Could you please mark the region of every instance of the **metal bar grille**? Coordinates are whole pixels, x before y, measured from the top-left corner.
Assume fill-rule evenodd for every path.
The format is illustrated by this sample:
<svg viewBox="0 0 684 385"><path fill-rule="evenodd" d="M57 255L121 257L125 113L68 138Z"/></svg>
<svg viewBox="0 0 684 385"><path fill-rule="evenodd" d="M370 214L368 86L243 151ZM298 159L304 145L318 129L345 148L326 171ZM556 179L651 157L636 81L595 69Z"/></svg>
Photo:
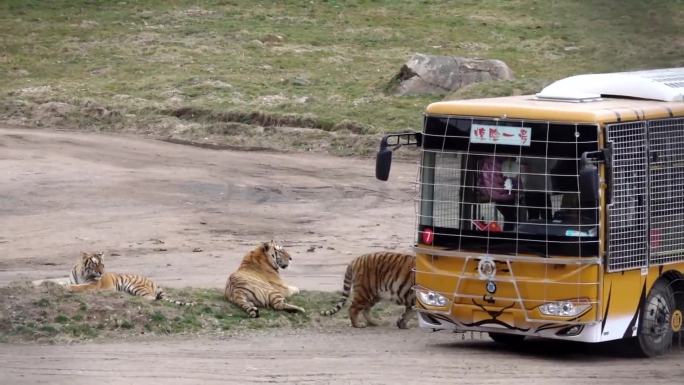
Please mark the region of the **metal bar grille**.
<svg viewBox="0 0 684 385"><path fill-rule="evenodd" d="M644 267L648 266L648 243L647 234L648 226L647 203L648 199L647 172L648 161L647 156L647 126L645 122L626 123L607 125L607 140L612 144L612 170L610 183L612 195L611 202L608 206L608 225L609 231L607 252L608 256L608 272Z"/></svg>
<svg viewBox="0 0 684 385"><path fill-rule="evenodd" d="M521 121L487 121L470 117L429 117L423 131L424 150L418 181L416 208L418 221L416 238L420 241L425 227L434 237L434 245L467 251L495 252L511 255L566 256L585 257L598 255L598 203L580 194L580 158L584 152L598 150L598 127L594 125ZM485 126L494 132L499 127L522 127L530 137L529 146L471 142L472 131L475 126Z"/></svg>
<svg viewBox="0 0 684 385"><path fill-rule="evenodd" d="M650 257L650 264L660 264L684 261L684 119L678 118L649 122L650 188L650 244L651 248Z"/></svg>

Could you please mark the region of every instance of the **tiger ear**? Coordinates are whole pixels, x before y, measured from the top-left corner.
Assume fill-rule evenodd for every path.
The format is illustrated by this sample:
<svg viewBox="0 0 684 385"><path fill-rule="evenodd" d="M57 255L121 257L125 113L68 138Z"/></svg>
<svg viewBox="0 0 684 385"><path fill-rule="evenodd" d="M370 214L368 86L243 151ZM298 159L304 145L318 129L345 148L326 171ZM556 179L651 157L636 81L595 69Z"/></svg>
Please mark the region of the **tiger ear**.
<svg viewBox="0 0 684 385"><path fill-rule="evenodd" d="M101 260L99 261L103 261L104 253L103 251L100 251L96 253L96 256Z"/></svg>
<svg viewBox="0 0 684 385"><path fill-rule="evenodd" d="M86 252L82 251L81 253L81 257L82 259L86 259L89 258L89 254Z"/></svg>
<svg viewBox="0 0 684 385"><path fill-rule="evenodd" d="M264 251L268 251L270 247L270 246L269 242L264 242L262 245Z"/></svg>

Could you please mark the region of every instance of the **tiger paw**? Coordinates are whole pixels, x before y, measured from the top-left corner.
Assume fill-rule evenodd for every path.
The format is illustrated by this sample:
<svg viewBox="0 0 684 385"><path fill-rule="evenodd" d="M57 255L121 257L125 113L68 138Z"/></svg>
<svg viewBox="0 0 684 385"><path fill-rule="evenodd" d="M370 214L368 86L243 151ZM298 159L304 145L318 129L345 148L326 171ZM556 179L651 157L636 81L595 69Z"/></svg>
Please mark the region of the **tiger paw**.
<svg viewBox="0 0 684 385"><path fill-rule="evenodd" d="M292 295L300 293L300 289L298 287L292 286L288 286L289 294Z"/></svg>
<svg viewBox="0 0 684 385"><path fill-rule="evenodd" d="M247 310L247 312L250 318L259 318L259 312L258 308L254 307Z"/></svg>
<svg viewBox="0 0 684 385"><path fill-rule="evenodd" d="M399 319L396 323L397 327L400 329L408 329L408 322L402 319Z"/></svg>

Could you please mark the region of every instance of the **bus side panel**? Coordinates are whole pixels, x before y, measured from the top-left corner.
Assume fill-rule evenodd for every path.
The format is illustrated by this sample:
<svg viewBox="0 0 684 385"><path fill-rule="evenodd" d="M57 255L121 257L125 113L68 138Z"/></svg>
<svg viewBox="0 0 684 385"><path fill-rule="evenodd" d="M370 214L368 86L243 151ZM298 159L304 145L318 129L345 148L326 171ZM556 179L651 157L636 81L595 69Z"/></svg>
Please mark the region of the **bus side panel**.
<svg viewBox="0 0 684 385"><path fill-rule="evenodd" d="M626 271L605 274L603 289L603 318L601 330L601 341L606 341L636 336L640 305L648 293L647 276L642 274L641 270L630 270Z"/></svg>

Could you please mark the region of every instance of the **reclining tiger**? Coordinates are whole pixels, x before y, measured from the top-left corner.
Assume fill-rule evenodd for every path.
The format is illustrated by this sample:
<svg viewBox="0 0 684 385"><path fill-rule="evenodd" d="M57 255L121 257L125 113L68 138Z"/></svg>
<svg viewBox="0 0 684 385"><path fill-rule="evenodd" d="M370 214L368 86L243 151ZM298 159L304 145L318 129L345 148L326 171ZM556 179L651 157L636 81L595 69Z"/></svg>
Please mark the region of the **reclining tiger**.
<svg viewBox="0 0 684 385"><path fill-rule="evenodd" d="M195 304L191 302L184 302L169 298L165 292L151 280L145 276L130 274L122 274L106 272L102 252L92 253L83 252L79 261L72 269L70 279L72 284L68 287L71 292L102 291L106 290L122 292L152 300L161 300L183 306L191 306Z"/></svg>
<svg viewBox="0 0 684 385"><path fill-rule="evenodd" d="M411 255L389 252L377 252L362 255L353 260L347 267L344 279L342 298L332 309L320 312L323 316L328 316L337 313L344 305L353 289L353 298L349 310L349 316L353 327L360 328L367 326L375 326L379 323L371 317L370 312L371 308L382 299L394 300L398 305L405 305L405 311L395 324L401 329L408 329L408 320L414 312L413 307L415 303L415 293L413 289L415 279L414 275L415 257ZM360 312L364 316L366 323L362 323L359 319Z"/></svg>
<svg viewBox="0 0 684 385"><path fill-rule="evenodd" d="M259 308L271 308L275 310L283 310L289 312L306 312L303 308L290 304L285 301L288 297L299 292L298 288L286 284L279 275L279 269L286 269L293 257L280 245L273 241L263 243L245 255L238 269L230 275L226 283L224 295L227 300L243 309L251 318L259 318Z"/></svg>

